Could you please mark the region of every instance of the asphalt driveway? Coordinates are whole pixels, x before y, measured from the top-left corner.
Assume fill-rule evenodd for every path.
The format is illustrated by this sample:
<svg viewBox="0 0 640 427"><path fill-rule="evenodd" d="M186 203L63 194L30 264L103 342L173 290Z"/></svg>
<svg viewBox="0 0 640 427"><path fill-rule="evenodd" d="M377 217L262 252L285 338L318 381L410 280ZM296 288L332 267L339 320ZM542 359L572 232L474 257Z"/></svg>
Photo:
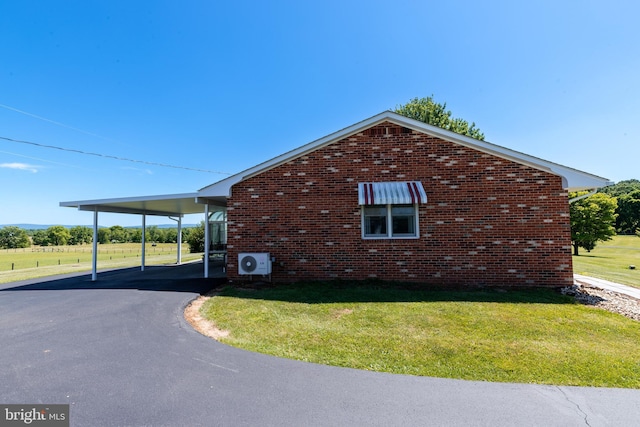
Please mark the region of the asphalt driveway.
<svg viewBox="0 0 640 427"><path fill-rule="evenodd" d="M231 348L198 334L184 321L182 313L187 302L216 285L215 279L201 279L202 264L192 264L183 266L147 267L145 272L131 269L100 273L98 282L90 282L90 275L0 285L0 404L69 403L71 426L222 426L321 425L325 426L458 425L524 426L637 425L640 414L640 390L585 388L473 382L386 374L325 366L281 359Z"/></svg>

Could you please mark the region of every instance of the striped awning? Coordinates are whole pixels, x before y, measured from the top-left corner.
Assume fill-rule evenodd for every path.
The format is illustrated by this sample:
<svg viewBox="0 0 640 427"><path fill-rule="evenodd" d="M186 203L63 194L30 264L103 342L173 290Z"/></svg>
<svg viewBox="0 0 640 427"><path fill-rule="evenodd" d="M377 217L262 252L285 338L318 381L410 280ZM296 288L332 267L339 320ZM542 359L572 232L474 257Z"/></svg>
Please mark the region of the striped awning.
<svg viewBox="0 0 640 427"><path fill-rule="evenodd" d="M359 205L375 205L398 204L421 204L427 202L427 196L421 182L417 181L411 181L407 182L385 182L363 183L358 184Z"/></svg>

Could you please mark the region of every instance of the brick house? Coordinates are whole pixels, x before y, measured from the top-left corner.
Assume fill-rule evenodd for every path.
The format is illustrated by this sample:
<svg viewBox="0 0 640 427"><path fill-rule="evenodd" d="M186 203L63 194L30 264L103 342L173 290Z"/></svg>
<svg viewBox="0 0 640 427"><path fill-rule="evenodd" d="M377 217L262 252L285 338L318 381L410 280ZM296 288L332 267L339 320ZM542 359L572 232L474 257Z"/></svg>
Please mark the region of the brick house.
<svg viewBox="0 0 640 427"><path fill-rule="evenodd" d="M335 279L377 279L453 286L476 285L501 286L563 286L573 281L568 192L603 187L610 184L606 179L492 144L460 135L387 111L360 122L206 187L194 193L60 203L66 206L94 212L94 237L98 228L98 212L113 212L142 215L143 229L146 215L178 216L178 229L182 215L203 212L209 225L206 229L206 245L212 253L224 253L227 259L226 274L230 282L251 279L241 262L243 254L261 253L266 263L271 259L271 280L275 282ZM204 257L204 276L209 278L209 257ZM95 281L97 259L93 258L93 277ZM178 264L182 260L178 241Z"/></svg>
<svg viewBox="0 0 640 427"><path fill-rule="evenodd" d="M200 190L197 196L203 200L225 200L227 220L227 278L232 281L247 278L239 275L238 254L268 251L273 260L271 277L274 282L334 279L376 279L444 285L535 286L563 286L573 281L568 191L599 188L609 184L606 179L451 132L389 112L385 112Z"/></svg>

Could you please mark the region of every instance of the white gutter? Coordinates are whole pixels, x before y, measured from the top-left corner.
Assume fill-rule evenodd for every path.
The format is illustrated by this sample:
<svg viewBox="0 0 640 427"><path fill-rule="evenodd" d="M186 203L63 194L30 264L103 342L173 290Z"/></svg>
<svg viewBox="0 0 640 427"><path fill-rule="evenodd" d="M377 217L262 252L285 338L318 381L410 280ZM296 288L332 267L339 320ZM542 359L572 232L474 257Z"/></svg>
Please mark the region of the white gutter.
<svg viewBox="0 0 640 427"><path fill-rule="evenodd" d="M580 200L587 198L597 193L598 192L597 188L596 190L592 190L592 191L586 194L576 197L569 199L569 204L573 203Z"/></svg>

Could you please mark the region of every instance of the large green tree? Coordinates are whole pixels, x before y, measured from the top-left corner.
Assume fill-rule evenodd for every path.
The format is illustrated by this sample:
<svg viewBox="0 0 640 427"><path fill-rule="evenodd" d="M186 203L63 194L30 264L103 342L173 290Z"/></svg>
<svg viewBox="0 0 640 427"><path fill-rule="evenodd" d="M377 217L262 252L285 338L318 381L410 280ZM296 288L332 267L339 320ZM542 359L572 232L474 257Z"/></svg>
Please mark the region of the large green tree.
<svg viewBox="0 0 640 427"><path fill-rule="evenodd" d="M106 244L111 243L111 229L109 228L99 228L98 231L98 243L102 244Z"/></svg>
<svg viewBox="0 0 640 427"><path fill-rule="evenodd" d="M28 234L25 230L15 226L7 226L0 229L0 249L6 249L25 248L31 246L31 241Z"/></svg>
<svg viewBox="0 0 640 427"><path fill-rule="evenodd" d="M138 227L134 227L136 228L129 228L125 229L127 233L127 238L129 242L136 243L141 243L142 239L142 229Z"/></svg>
<svg viewBox="0 0 640 427"><path fill-rule="evenodd" d="M123 243L127 242L127 233L123 226L117 225L115 225L110 227L110 242L113 243Z"/></svg>
<svg viewBox="0 0 640 427"><path fill-rule="evenodd" d="M47 233L48 239L50 244L56 246L66 245L69 240L71 236L69 230L63 226L59 225L55 225L57 226L52 226L47 229Z"/></svg>
<svg viewBox="0 0 640 427"><path fill-rule="evenodd" d="M32 238L33 243L34 245L43 246L48 246L49 244L49 238L46 230L40 229L35 231L34 232Z"/></svg>
<svg viewBox="0 0 640 427"><path fill-rule="evenodd" d="M480 140L484 140L484 135L476 126L474 122L470 124L465 120L458 118L452 117L452 112L446 109L446 103L441 104L434 101L433 96L423 98L417 98L411 99L408 103L396 107L395 112L404 116L417 120L448 130Z"/></svg>
<svg viewBox="0 0 640 427"><path fill-rule="evenodd" d="M186 237L186 240L189 246L191 253L205 252L204 246L205 244L205 234L204 221L201 221L200 225L197 227L190 228Z"/></svg>
<svg viewBox="0 0 640 427"><path fill-rule="evenodd" d="M178 232L177 228L170 228L162 231L164 231L164 242L167 243L177 243Z"/></svg>
<svg viewBox="0 0 640 427"><path fill-rule="evenodd" d="M93 238L93 232L91 228L84 226L74 226L69 231L70 235L69 244L72 245L79 245L91 243Z"/></svg>
<svg viewBox="0 0 640 427"><path fill-rule="evenodd" d="M163 230L161 230L158 226L154 225L147 227L145 237L147 241L154 242L160 242L160 243L164 242Z"/></svg>
<svg viewBox="0 0 640 427"><path fill-rule="evenodd" d="M574 249L574 255L579 255L579 248L583 248L589 252L594 249L598 241L606 241L616 234L614 225L616 218L616 214L617 202L616 198L603 193L598 193L589 197L578 200L570 204L570 216L572 244ZM580 192L576 193L570 193L569 197L572 198L587 194L587 192Z"/></svg>
<svg viewBox="0 0 640 427"><path fill-rule="evenodd" d="M617 209L618 216L616 222L616 227L619 233L624 234L634 234L640 232L640 189L639 189L618 197L618 211Z"/></svg>

